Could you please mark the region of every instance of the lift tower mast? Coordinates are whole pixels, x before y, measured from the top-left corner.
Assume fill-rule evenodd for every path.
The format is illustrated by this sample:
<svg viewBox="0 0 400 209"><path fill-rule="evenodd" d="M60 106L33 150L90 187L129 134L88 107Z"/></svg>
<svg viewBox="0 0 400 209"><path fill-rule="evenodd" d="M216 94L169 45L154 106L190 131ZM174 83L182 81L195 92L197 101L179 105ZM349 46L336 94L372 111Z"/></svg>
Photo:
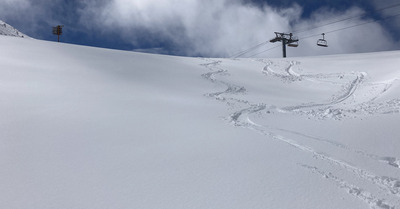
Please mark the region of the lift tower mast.
<svg viewBox="0 0 400 209"><path fill-rule="evenodd" d="M280 42L282 42L283 57L285 58L286 56L286 45L293 47L297 47L298 45L298 41L300 41L296 38L292 36L294 35L291 33L288 34L284 33L275 32L276 37L270 40L271 43Z"/></svg>

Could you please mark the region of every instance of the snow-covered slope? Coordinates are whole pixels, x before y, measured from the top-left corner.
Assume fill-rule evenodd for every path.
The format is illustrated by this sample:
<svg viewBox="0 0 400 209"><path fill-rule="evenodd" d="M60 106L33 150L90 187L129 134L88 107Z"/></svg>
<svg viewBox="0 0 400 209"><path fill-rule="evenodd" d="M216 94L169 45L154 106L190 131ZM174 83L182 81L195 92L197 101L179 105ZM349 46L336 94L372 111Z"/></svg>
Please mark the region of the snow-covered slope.
<svg viewBox="0 0 400 209"><path fill-rule="evenodd" d="M0 36L0 150L0 208L236 208L331 209L400 208L400 131L398 127L400 120L400 51L319 57L276 59L221 59L189 58L136 53Z"/></svg>
<svg viewBox="0 0 400 209"><path fill-rule="evenodd" d="M6 23L5 22L0 20L0 35L7 36L11 36L25 38L31 38L25 34L22 33L10 25Z"/></svg>

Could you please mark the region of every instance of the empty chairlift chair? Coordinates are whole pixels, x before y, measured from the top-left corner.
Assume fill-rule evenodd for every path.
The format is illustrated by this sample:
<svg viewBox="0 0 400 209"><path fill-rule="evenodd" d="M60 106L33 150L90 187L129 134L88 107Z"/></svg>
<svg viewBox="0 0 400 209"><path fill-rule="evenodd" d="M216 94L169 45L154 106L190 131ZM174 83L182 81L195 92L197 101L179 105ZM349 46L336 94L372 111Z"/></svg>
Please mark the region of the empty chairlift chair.
<svg viewBox="0 0 400 209"><path fill-rule="evenodd" d="M298 38L293 36L293 35L292 33L288 34L290 35L289 39L287 41L288 43L286 44L290 47L298 47L299 43L298 45Z"/></svg>
<svg viewBox="0 0 400 209"><path fill-rule="evenodd" d="M288 43L288 46L291 47L298 47L298 41L296 41Z"/></svg>
<svg viewBox="0 0 400 209"><path fill-rule="evenodd" d="M318 40L317 43L318 46L324 47L328 47L327 41L325 40L324 35L326 34L322 33L323 38Z"/></svg>

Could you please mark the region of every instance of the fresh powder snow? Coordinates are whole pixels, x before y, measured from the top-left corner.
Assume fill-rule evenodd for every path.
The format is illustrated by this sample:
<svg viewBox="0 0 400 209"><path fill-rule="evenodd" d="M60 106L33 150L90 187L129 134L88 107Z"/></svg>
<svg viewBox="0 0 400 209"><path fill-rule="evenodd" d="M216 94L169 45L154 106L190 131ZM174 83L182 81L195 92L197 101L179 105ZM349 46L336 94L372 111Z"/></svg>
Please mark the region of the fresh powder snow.
<svg viewBox="0 0 400 209"><path fill-rule="evenodd" d="M81 46L8 36L0 36L0 208L40 209L53 208L186 208L268 208L291 209L296 208L319 209L389 209L400 208L400 84L400 51L374 53L278 59L259 58L249 59L193 58L138 53Z"/></svg>

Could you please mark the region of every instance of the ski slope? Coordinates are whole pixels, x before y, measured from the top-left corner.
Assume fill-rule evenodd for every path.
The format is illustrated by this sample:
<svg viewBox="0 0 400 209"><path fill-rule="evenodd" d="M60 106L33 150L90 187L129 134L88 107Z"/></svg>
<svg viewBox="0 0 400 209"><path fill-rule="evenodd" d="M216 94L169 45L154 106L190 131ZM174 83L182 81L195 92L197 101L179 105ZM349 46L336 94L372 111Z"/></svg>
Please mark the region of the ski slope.
<svg viewBox="0 0 400 209"><path fill-rule="evenodd" d="M5 36L0 36L0 166L0 208L188 208L254 208L363 209L400 208L400 131L398 127L400 120L400 51L376 53L278 59L236 59L194 58L147 54L88 47Z"/></svg>

